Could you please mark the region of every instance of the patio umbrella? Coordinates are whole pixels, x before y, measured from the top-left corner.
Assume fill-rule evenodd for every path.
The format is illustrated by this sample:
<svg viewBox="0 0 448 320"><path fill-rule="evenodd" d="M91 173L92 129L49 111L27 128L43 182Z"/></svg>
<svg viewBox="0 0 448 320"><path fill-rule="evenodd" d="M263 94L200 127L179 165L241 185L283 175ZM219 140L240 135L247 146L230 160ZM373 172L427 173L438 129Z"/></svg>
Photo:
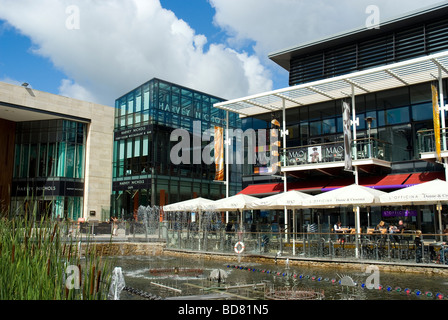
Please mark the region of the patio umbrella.
<svg viewBox="0 0 448 320"><path fill-rule="evenodd" d="M201 211L205 210L207 205L209 205L215 201L199 197L193 199L187 200L164 206L162 210L170 212L183 211Z"/></svg>
<svg viewBox="0 0 448 320"><path fill-rule="evenodd" d="M221 199L215 201L209 205L207 205L207 209L212 209L216 211L235 211L249 209L248 205L252 202L259 199L255 197L242 194L238 194L233 196Z"/></svg>
<svg viewBox="0 0 448 320"><path fill-rule="evenodd" d="M296 209L303 207L303 201L314 197L310 195L298 191L292 190L289 191L266 197L255 201L248 204L248 207L252 209L283 209L285 208L293 210L293 233L295 234L296 230L295 221L295 215ZM293 237L293 255L295 255L295 237ZM285 221L287 221L287 217L285 215ZM287 224L287 222L284 223Z"/></svg>
<svg viewBox="0 0 448 320"><path fill-rule="evenodd" d="M372 205L380 203L380 197L386 194L385 192L371 188L355 184L352 185L336 189L314 196L310 199L304 201L304 205L311 207L320 208L339 206L347 206L351 205L355 206Z"/></svg>
<svg viewBox="0 0 448 320"><path fill-rule="evenodd" d="M167 212L177 212L182 211L193 212L197 212L198 214L199 228L199 232L201 232L201 221L202 223L201 213L206 210L207 205L214 203L214 201L200 197L191 199L164 206L163 210ZM199 250L200 248L200 242L199 244Z"/></svg>
<svg viewBox="0 0 448 320"><path fill-rule="evenodd" d="M285 192L281 193L256 200L248 204L248 208L253 209L282 209L285 207L292 209L302 207L304 199L309 199L314 197L310 195L298 191L292 190Z"/></svg>
<svg viewBox="0 0 448 320"><path fill-rule="evenodd" d="M253 201L258 200L258 198L242 194L238 194L233 196L221 199L215 201L209 205L207 205L207 210L222 211L239 211L241 214L241 227L242 225L242 211L244 210L251 209L247 206Z"/></svg>
<svg viewBox="0 0 448 320"><path fill-rule="evenodd" d="M355 184L340 188L314 196L313 198L304 201L304 204L309 207L320 208L335 206L347 206L352 205L357 207L356 213L355 226L356 233L360 234L360 217L359 206L380 204L380 197L385 194L385 192L371 188ZM359 252L358 237L355 238L356 246L356 257L358 257Z"/></svg>
<svg viewBox="0 0 448 320"><path fill-rule="evenodd" d="M407 204L420 205L440 203L448 203L448 182L438 179L436 179L431 181L422 183L417 185L413 185L399 190L384 194L380 198L381 203L386 204L391 204L400 205Z"/></svg>
<svg viewBox="0 0 448 320"><path fill-rule="evenodd" d="M439 223L439 229L442 230L441 207L442 203L448 203L448 182L438 179L436 179L431 181L416 185L411 186L395 191L386 194L380 197L381 204L396 205L431 205L436 204L437 206Z"/></svg>

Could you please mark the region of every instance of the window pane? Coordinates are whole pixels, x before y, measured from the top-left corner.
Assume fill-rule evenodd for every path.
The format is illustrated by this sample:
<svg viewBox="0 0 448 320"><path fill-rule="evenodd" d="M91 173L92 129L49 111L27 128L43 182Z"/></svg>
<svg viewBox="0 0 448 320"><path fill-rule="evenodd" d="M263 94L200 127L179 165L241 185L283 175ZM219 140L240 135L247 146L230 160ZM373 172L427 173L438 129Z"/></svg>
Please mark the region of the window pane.
<svg viewBox="0 0 448 320"><path fill-rule="evenodd" d="M76 154L77 152L76 158L77 156L76 165L76 178L84 178L84 146L82 145L77 145L77 149Z"/></svg>
<svg viewBox="0 0 448 320"><path fill-rule="evenodd" d="M65 177L72 178L74 177L74 171L75 151L75 145L70 143L70 144L67 145L66 168L66 172Z"/></svg>
<svg viewBox="0 0 448 320"><path fill-rule="evenodd" d="M134 157L139 157L140 155L140 145L141 139L140 137L136 137L135 139L134 146Z"/></svg>
<svg viewBox="0 0 448 320"><path fill-rule="evenodd" d="M402 108L398 108L378 111L378 122L379 126L392 125L390 124L408 123L410 120L409 109L408 107L404 107Z"/></svg>
<svg viewBox="0 0 448 320"><path fill-rule="evenodd" d="M336 124L335 119L326 119L322 121L323 130L323 134L328 134L335 133L336 131Z"/></svg>
<svg viewBox="0 0 448 320"><path fill-rule="evenodd" d="M433 107L431 102L427 103L424 103L412 106L412 115L413 121L432 120L433 118Z"/></svg>
<svg viewBox="0 0 448 320"><path fill-rule="evenodd" d="M60 142L58 145L58 152L57 171L57 176L59 177L63 177L65 173L66 152L66 143L64 142Z"/></svg>

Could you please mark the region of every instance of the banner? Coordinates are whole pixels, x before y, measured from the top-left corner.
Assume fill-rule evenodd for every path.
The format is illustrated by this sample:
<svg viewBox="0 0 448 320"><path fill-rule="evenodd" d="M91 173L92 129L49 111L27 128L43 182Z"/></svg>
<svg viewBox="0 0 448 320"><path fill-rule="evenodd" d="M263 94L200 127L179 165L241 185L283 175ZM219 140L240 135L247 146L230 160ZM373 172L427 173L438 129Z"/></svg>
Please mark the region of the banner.
<svg viewBox="0 0 448 320"><path fill-rule="evenodd" d="M352 158L351 143L352 139L351 130L351 120L350 118L351 114L350 110L350 106L347 102L343 102L342 107L343 124L344 146L344 166L345 166L344 170L348 171L352 171L353 170L352 163Z"/></svg>
<svg viewBox="0 0 448 320"><path fill-rule="evenodd" d="M441 161L441 148L440 127L440 116L438 100L438 91L435 85L431 84L432 95L433 111L433 112L434 133L436 152L438 161Z"/></svg>
<svg viewBox="0 0 448 320"><path fill-rule="evenodd" d="M281 148L281 143L279 139L280 126L280 122L276 119L274 117L271 121L270 140L270 156L271 170L271 174L275 174L279 171L281 164L279 160L280 156L279 151L280 146Z"/></svg>
<svg viewBox="0 0 448 320"><path fill-rule="evenodd" d="M215 180L219 181L223 181L224 179L224 158L223 137L223 128L221 127L215 126L214 129L214 145L215 171Z"/></svg>

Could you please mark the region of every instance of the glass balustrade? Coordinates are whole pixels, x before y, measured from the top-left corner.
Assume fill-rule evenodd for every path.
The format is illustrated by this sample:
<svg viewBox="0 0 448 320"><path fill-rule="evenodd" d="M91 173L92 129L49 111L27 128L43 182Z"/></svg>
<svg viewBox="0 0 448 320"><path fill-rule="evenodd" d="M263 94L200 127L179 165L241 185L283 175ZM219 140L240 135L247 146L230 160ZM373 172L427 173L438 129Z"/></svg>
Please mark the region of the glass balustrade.
<svg viewBox="0 0 448 320"><path fill-rule="evenodd" d="M344 162L344 141L337 141L339 142L325 143L289 148L285 150L286 158L282 156L282 166L295 166L325 163L329 163ZM377 159L386 161L390 161L390 143L372 138L362 139L354 140L351 145L352 150L352 159L354 160Z"/></svg>
<svg viewBox="0 0 448 320"><path fill-rule="evenodd" d="M436 147L434 131L435 130L431 129L429 130L421 130L417 132L418 149L419 153L423 153L434 152L436 151ZM441 141L441 151L446 151L448 150L447 146L448 136L447 128L443 128L440 135Z"/></svg>

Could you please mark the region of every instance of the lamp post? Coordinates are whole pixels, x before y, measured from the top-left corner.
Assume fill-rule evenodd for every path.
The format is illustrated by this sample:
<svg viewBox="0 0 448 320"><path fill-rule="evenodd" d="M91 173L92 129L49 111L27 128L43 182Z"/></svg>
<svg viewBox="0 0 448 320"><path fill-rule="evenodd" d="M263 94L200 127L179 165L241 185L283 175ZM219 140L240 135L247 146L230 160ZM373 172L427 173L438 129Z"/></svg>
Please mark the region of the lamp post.
<svg viewBox="0 0 448 320"><path fill-rule="evenodd" d="M368 117L364 119L367 121L368 127L368 156L370 159L372 155L371 152L371 125L373 121L376 118L370 117Z"/></svg>

